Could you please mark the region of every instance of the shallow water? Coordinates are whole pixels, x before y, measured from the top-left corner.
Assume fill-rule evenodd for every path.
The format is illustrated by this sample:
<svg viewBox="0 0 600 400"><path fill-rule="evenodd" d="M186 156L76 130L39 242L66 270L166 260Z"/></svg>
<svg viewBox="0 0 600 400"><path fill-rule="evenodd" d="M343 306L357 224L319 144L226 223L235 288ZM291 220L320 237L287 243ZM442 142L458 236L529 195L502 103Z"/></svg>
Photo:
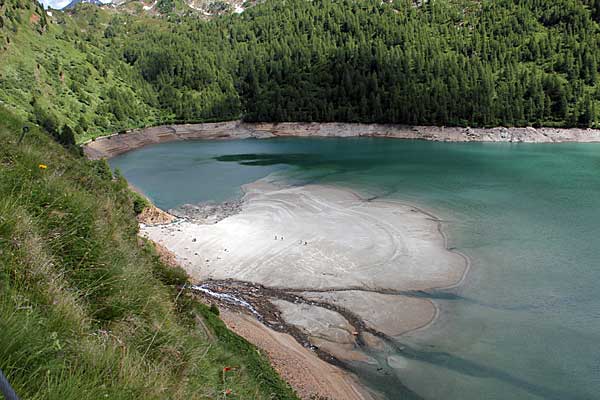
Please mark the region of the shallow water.
<svg viewBox="0 0 600 400"><path fill-rule="evenodd" d="M435 298L443 313L431 329L400 338L401 346L376 356L386 368L383 372L357 364L354 369L368 385L386 394L387 398L464 399L600 399L600 258L600 144L458 144L364 138L346 139L310 139L292 138L267 140L174 142L147 147L112 159L111 166L119 168L130 182L145 192L160 207L167 209L186 203L227 200L241 196L240 186L264 177L285 184L326 183L350 187L367 195L398 199L420 205L444 219L451 246L470 256L473 267L460 289L424 294Z"/></svg>

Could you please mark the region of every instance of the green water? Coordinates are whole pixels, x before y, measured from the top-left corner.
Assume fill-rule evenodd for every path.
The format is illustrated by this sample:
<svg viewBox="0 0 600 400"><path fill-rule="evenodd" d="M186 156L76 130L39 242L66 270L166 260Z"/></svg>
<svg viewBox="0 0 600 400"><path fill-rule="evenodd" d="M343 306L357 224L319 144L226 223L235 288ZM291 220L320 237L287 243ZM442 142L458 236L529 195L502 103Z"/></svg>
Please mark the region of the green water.
<svg viewBox="0 0 600 400"><path fill-rule="evenodd" d="M378 355L383 371L370 367L355 366L355 370L367 384L386 394L387 398L466 399L600 399L600 214L600 144L531 145L527 144L451 144L378 139L293 139L169 143L144 148L113 159L111 163L163 208L209 200L222 201L240 195L240 185L265 177L278 182L295 184L324 183L354 188L368 195L405 200L423 206L444 219L451 246L468 255L472 261L471 271L462 287L449 291L423 294L436 299L441 309L440 320L428 330L402 338L400 347ZM398 357L392 369L384 363L390 353Z"/></svg>

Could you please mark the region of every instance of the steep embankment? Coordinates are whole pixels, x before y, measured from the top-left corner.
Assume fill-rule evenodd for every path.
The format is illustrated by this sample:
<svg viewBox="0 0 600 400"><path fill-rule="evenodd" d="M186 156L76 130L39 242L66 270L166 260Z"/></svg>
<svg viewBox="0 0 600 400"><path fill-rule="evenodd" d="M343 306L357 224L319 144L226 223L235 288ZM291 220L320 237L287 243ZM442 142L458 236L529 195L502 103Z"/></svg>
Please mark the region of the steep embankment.
<svg viewBox="0 0 600 400"><path fill-rule="evenodd" d="M109 158L147 145L172 141L200 139L235 139L287 137L377 137L420 140L462 142L513 142L536 143L585 142L600 142L600 130L590 129L532 128L473 128L366 124L334 123L246 123L238 121L229 122L177 125L168 125L130 131L130 132L102 137L86 143L84 147L86 155L92 159Z"/></svg>
<svg viewBox="0 0 600 400"><path fill-rule="evenodd" d="M22 398L35 399L203 399L211 398L296 399L295 395L273 370L265 357L247 342L229 331L215 313L183 288L188 278L181 269L170 267L161 262L153 245L137 237L138 225L134 211L136 197L130 192L124 179L114 176L105 162L85 160L74 147L68 151L55 143L48 134L34 126L21 144L17 143L23 122L0 106L0 281L0 368Z"/></svg>

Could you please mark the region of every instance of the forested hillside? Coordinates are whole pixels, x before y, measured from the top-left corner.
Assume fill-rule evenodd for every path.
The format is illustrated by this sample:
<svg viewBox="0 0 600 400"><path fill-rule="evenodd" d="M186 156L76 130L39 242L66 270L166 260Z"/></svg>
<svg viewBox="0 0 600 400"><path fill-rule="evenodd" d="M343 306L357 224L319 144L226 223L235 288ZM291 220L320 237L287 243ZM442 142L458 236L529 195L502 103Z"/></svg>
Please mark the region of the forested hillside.
<svg viewBox="0 0 600 400"><path fill-rule="evenodd" d="M600 94L597 87L598 74L600 1L557 0L550 2L534 0L432 1L417 5L411 0L387 2L356 0L269 0L240 14L219 17L208 21L189 16L139 17L90 5L80 5L68 13L56 12L49 18L29 0L2 0L0 98L18 112L59 130L66 124L76 131L78 139L147 124L244 118L253 121L333 121L482 126L503 125L592 126L596 123Z"/></svg>
<svg viewBox="0 0 600 400"><path fill-rule="evenodd" d="M416 8L411 1L395 1L392 5L374 1L287 0L275 1L251 9L243 14L206 23L191 21L172 27L168 32L140 27L139 39L124 44L124 55L161 94L162 104L184 120L200 114L196 102L189 92L220 85L227 109L234 109L237 92L242 103L241 110L246 119L262 121L302 120L309 121L391 122L417 124L525 125L530 124L589 126L595 118L594 105L599 96L596 88L599 35L593 12L580 1L563 0L550 2L530 1L435 1ZM221 113L219 107L210 114Z"/></svg>

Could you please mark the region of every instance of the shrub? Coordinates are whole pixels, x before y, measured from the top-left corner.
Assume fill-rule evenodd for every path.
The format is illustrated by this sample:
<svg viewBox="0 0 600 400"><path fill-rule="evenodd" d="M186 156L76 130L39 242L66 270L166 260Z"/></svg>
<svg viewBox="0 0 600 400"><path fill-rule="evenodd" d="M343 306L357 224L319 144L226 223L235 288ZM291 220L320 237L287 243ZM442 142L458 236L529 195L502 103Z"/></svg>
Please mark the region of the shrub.
<svg viewBox="0 0 600 400"><path fill-rule="evenodd" d="M136 215L140 215L149 204L147 200L142 196L135 192L132 192L133 202L133 208Z"/></svg>

